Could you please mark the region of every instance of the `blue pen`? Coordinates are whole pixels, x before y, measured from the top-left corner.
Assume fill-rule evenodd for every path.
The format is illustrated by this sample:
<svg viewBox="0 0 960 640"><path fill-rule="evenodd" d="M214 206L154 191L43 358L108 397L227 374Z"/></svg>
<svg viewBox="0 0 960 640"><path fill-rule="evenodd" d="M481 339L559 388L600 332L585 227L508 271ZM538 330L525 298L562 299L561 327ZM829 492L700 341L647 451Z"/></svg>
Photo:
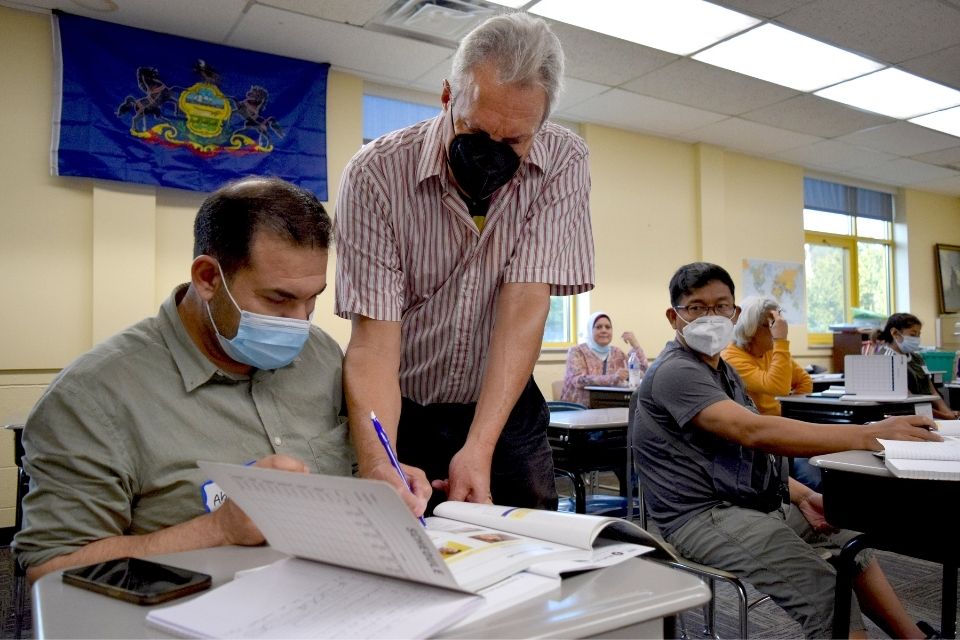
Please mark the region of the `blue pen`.
<svg viewBox="0 0 960 640"><path fill-rule="evenodd" d="M390 462L397 472L404 483L411 492L409 482L398 461L388 437L381 424L373 411L371 411L370 418L381 442L388 456ZM425 519L421 516L419 520L422 525L426 526Z"/></svg>

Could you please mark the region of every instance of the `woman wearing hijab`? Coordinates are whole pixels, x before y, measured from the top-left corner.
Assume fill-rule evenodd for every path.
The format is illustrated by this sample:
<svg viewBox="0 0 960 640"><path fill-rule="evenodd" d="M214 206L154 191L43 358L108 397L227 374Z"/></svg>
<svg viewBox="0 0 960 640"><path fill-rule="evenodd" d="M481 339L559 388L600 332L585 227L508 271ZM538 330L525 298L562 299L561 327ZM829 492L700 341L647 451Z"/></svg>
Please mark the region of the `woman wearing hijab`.
<svg viewBox="0 0 960 640"><path fill-rule="evenodd" d="M895 313L889 317L884 328L875 335L874 339L879 345L875 355L906 355L908 359L907 368L908 391L913 394L935 395L938 399L932 403L934 419L960 419L960 413L950 408L942 398L931 380L923 357L919 352L921 348L920 338L922 323L915 315L907 313Z"/></svg>
<svg viewBox="0 0 960 640"><path fill-rule="evenodd" d="M571 348L568 353L564 383L561 395L561 400L589 405L589 393L585 390L585 386L626 386L628 378L627 363L628 356L618 347L611 345L613 337L613 328L609 315L599 310L589 317L586 327L586 342ZM645 372L649 367L649 363L633 332L625 331L621 337L638 357L641 372Z"/></svg>

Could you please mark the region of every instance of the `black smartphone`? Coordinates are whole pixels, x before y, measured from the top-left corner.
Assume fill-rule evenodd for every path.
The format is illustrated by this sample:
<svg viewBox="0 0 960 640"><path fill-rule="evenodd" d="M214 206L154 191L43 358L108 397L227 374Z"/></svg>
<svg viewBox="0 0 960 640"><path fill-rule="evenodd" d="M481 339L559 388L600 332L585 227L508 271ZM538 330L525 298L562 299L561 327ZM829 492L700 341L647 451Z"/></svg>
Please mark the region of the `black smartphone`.
<svg viewBox="0 0 960 640"><path fill-rule="evenodd" d="M63 571L62 578L65 583L87 589L141 605L151 605L161 603L209 588L211 584L211 576L197 572L138 558L125 557Z"/></svg>

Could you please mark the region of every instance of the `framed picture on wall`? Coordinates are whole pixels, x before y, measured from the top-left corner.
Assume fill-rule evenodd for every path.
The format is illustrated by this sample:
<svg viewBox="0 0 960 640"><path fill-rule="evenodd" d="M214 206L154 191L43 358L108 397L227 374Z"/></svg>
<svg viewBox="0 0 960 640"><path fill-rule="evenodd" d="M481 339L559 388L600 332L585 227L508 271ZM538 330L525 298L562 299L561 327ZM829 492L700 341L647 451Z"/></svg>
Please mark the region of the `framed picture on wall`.
<svg viewBox="0 0 960 640"><path fill-rule="evenodd" d="M937 268L939 276L939 296L941 313L960 313L960 246L937 244L936 249Z"/></svg>

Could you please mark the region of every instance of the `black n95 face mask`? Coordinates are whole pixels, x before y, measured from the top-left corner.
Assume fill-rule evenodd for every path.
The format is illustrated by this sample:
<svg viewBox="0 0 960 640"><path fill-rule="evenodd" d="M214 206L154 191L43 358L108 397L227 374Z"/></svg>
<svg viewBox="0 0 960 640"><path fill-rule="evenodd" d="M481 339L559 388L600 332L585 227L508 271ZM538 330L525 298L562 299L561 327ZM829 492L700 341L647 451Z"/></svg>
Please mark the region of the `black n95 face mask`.
<svg viewBox="0 0 960 640"><path fill-rule="evenodd" d="M454 177L463 193L476 202L487 200L492 194L512 178L519 167L520 160L509 144L492 140L486 132L457 134L449 146L449 164Z"/></svg>

